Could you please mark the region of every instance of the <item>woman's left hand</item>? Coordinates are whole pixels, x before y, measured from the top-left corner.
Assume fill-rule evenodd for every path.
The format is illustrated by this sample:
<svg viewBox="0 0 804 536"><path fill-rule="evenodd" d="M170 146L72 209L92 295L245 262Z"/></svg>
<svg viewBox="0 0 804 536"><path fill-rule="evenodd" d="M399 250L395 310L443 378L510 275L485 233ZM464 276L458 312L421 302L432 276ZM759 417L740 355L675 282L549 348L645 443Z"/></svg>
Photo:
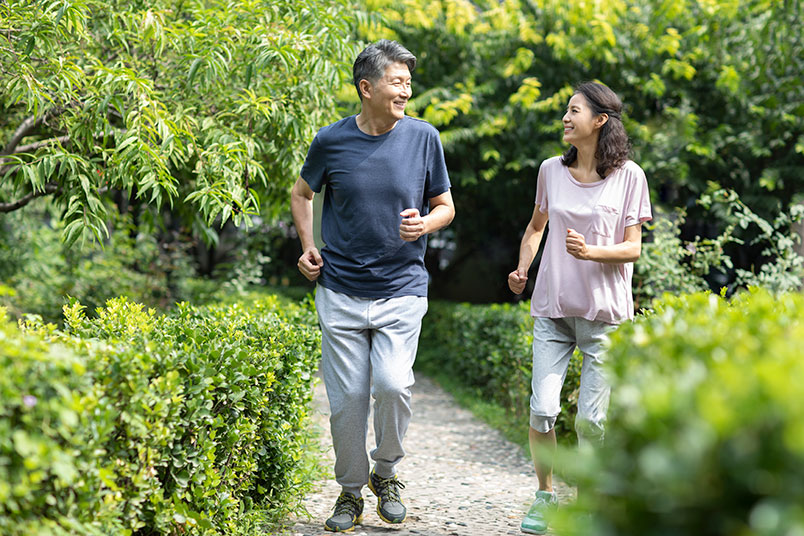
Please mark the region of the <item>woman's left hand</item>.
<svg viewBox="0 0 804 536"><path fill-rule="evenodd" d="M573 229L569 228L567 229L566 244L566 251L575 258L582 260L588 260L589 249L585 241L585 237Z"/></svg>

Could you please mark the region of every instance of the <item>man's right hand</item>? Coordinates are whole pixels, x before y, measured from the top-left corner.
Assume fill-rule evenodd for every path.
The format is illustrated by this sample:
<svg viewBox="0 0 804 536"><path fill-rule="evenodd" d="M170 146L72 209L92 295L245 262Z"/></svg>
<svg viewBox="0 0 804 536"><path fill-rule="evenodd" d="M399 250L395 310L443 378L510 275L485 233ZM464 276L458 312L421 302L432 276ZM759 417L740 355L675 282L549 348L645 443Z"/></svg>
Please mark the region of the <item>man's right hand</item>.
<svg viewBox="0 0 804 536"><path fill-rule="evenodd" d="M528 279L526 270L517 269L508 275L508 284L510 289L516 294L521 294L524 290Z"/></svg>
<svg viewBox="0 0 804 536"><path fill-rule="evenodd" d="M317 248L313 247L305 251L300 257L297 264L300 271L309 281L314 281L319 277L323 263L323 260Z"/></svg>

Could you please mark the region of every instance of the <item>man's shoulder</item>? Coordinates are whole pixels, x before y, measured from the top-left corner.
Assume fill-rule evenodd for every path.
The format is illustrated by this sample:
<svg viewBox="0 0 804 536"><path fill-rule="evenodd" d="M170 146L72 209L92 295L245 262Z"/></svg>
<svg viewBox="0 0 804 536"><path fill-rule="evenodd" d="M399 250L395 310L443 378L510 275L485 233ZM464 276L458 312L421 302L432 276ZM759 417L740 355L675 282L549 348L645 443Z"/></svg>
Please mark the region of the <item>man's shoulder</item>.
<svg viewBox="0 0 804 536"><path fill-rule="evenodd" d="M340 139L344 132L354 129L354 116L352 115L341 119L335 122L320 128L316 136L321 143L326 143L331 141Z"/></svg>
<svg viewBox="0 0 804 536"><path fill-rule="evenodd" d="M405 115L404 118L408 128L414 131L428 135L440 136L438 130L431 124L425 120L418 118Z"/></svg>

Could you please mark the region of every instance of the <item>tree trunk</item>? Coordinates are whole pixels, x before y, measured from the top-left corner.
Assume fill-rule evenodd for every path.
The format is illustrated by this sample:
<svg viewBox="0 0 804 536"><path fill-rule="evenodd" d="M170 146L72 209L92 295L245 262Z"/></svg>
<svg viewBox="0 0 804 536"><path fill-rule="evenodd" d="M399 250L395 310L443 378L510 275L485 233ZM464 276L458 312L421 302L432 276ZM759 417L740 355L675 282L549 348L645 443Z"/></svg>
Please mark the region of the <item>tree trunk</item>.
<svg viewBox="0 0 804 536"><path fill-rule="evenodd" d="M796 249L799 255L804 256L804 218L802 220L795 224L794 228L797 233L801 239L797 245ZM802 287L804 287L804 278L802 281Z"/></svg>

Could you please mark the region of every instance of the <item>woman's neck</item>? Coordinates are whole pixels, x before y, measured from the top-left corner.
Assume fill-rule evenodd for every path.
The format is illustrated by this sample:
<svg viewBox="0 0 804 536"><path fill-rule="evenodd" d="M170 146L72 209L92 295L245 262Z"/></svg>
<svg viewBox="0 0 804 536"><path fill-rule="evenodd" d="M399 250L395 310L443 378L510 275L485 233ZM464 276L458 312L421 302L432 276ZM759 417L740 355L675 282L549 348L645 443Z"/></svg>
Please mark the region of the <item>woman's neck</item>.
<svg viewBox="0 0 804 536"><path fill-rule="evenodd" d="M577 151L576 161L569 166L573 171L573 176L581 182L595 182L603 179L598 173L597 168L598 162L594 155L594 149L583 147L576 147Z"/></svg>

